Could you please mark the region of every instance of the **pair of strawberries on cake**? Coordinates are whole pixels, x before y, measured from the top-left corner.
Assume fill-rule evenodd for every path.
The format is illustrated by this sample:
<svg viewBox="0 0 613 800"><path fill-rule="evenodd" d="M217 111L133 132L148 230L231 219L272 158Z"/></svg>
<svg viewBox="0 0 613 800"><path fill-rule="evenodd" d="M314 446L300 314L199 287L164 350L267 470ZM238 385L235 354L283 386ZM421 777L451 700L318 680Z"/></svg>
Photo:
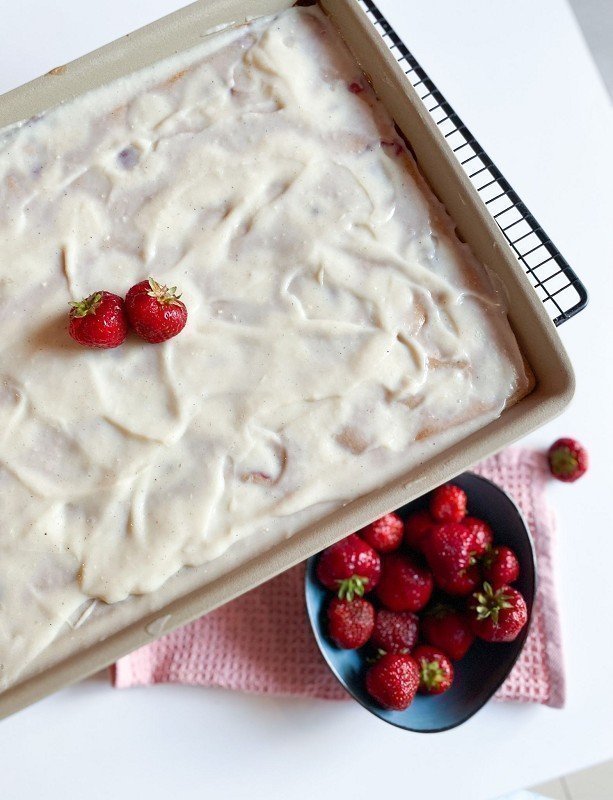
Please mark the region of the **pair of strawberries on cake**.
<svg viewBox="0 0 613 800"><path fill-rule="evenodd" d="M80 301L70 303L69 334L75 340L86 347L109 349L123 344L131 328L142 339L151 343L160 343L177 335L185 326L187 319L187 309L177 293L177 288L163 285L151 278L133 286L124 298L107 291L97 291Z"/></svg>

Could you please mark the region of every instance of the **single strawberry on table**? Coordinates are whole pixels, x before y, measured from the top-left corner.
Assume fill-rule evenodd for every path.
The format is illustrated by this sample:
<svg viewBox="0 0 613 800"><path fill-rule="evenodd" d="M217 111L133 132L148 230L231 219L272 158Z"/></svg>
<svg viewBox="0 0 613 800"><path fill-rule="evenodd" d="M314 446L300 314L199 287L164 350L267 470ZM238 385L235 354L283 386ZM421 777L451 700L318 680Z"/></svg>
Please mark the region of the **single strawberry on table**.
<svg viewBox="0 0 613 800"><path fill-rule="evenodd" d="M408 654L400 654L386 653L367 671L365 682L368 693L384 708L401 711L409 707L414 698L419 686L420 674L417 662Z"/></svg>
<svg viewBox="0 0 613 800"><path fill-rule="evenodd" d="M346 649L356 649L366 644L372 635L375 624L375 610L372 604L360 597L354 597L351 601L334 597L327 608L328 632L330 637L338 647Z"/></svg>
<svg viewBox="0 0 613 800"><path fill-rule="evenodd" d="M350 600L356 595L360 596L374 588L379 581L381 570L381 560L379 555L370 545L355 534L351 535L325 549L319 556L316 569L318 580L327 588L336 593L342 598Z"/></svg>
<svg viewBox="0 0 613 800"><path fill-rule="evenodd" d="M477 558L483 555L493 543L494 535L490 526L484 521L475 517L467 516L462 521L468 532L468 543L469 551L473 557Z"/></svg>
<svg viewBox="0 0 613 800"><path fill-rule="evenodd" d="M503 586L496 590L488 583L484 582L482 590L474 593L470 599L468 605L472 628L474 633L481 638L490 642L509 642L515 640L528 621L528 615L526 603L520 592L509 586Z"/></svg>
<svg viewBox="0 0 613 800"><path fill-rule="evenodd" d="M438 587L452 596L466 596L476 589L480 581L480 573L479 568L474 562L470 549L471 540L468 529L461 523L452 522L438 524L424 543L423 550Z"/></svg>
<svg viewBox="0 0 613 800"><path fill-rule="evenodd" d="M117 347L124 342L128 331L128 323L124 303L121 297L106 291L97 291L80 301L70 303L71 308L69 316L69 334L77 342L87 347L108 349Z"/></svg>
<svg viewBox="0 0 613 800"><path fill-rule="evenodd" d="M445 484L439 487L432 493L429 506L432 517L436 520L442 522L459 522L465 517L467 509L467 498L466 494L459 486L452 484Z"/></svg>
<svg viewBox="0 0 613 800"><path fill-rule="evenodd" d="M416 614L409 611L393 611L382 608L377 611L375 623L370 642L376 649L391 653L410 653L417 643L419 630L419 619Z"/></svg>
<svg viewBox="0 0 613 800"><path fill-rule="evenodd" d="M393 611L406 611L417 612L426 606L431 596L434 586L433 578L429 569L419 563L414 557L401 553L392 553L382 558L381 576L376 591L377 597L386 608Z"/></svg>
<svg viewBox="0 0 613 800"><path fill-rule="evenodd" d="M433 519L428 510L422 510L414 513L407 517L404 523L404 542L408 547L417 551L422 551L423 544L431 532L435 524Z"/></svg>
<svg viewBox="0 0 613 800"><path fill-rule="evenodd" d="M419 692L423 694L434 695L442 694L451 687L454 677L454 669L450 659L441 649L428 645L418 645L412 654L419 667L420 673Z"/></svg>
<svg viewBox="0 0 613 800"><path fill-rule="evenodd" d="M548 460L551 473L557 479L564 482L574 482L584 475L588 468L588 455L586 449L575 439L566 437L556 440L549 449L548 454Z"/></svg>
<svg viewBox="0 0 613 800"><path fill-rule="evenodd" d="M396 550L400 545L402 541L404 528L404 524L401 518L395 513L389 513L363 528L359 531L359 535L376 550L380 553L387 553Z"/></svg>
<svg viewBox="0 0 613 800"><path fill-rule="evenodd" d="M481 563L482 573L483 579L489 583L493 589L498 589L505 585L511 584L518 579L520 571L520 566L516 555L510 548L501 545L493 547L484 556Z"/></svg>
<svg viewBox="0 0 613 800"><path fill-rule="evenodd" d="M187 319L187 310L176 291L176 287L168 287L160 284L151 277L133 286L127 293L125 302L128 318L131 326L140 337L151 343L159 343L167 340L177 335L185 326Z"/></svg>
<svg viewBox="0 0 613 800"><path fill-rule="evenodd" d="M439 603L425 612L420 622L421 635L427 643L444 651L453 661L458 661L463 658L475 640L475 635L471 628L470 622L466 614L455 609L450 605Z"/></svg>

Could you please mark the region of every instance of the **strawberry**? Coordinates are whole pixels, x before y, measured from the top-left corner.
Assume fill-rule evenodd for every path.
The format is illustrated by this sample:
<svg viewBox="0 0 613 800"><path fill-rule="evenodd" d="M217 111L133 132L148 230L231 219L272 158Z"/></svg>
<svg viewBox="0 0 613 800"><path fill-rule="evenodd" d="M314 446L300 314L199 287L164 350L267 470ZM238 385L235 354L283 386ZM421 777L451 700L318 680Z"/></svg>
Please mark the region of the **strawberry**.
<svg viewBox="0 0 613 800"><path fill-rule="evenodd" d="M401 711L406 709L412 702L419 686L420 674L417 662L408 654L398 654L386 653L368 670L366 677L366 688L369 694L384 708Z"/></svg>
<svg viewBox="0 0 613 800"><path fill-rule="evenodd" d="M475 517L466 516L461 523L468 529L469 542L468 546L470 552L473 557L479 557L483 555L492 544L494 536L491 527L484 521Z"/></svg>
<svg viewBox="0 0 613 800"><path fill-rule="evenodd" d="M95 348L114 348L123 343L127 336L128 326L123 299L118 296L106 291L99 291L78 302L70 302L71 309L69 316L69 334L76 341L85 346Z"/></svg>
<svg viewBox="0 0 613 800"><path fill-rule="evenodd" d="M472 631L469 620L466 615L445 604L437 604L424 615L421 620L421 631L423 639L429 644L441 649L455 661L461 660L474 642L475 636Z"/></svg>
<svg viewBox="0 0 613 800"><path fill-rule="evenodd" d="M328 631L330 637L338 647L346 649L355 649L363 646L370 638L375 625L375 609L371 603L359 597L354 597L351 601L334 597L327 609Z"/></svg>
<svg viewBox="0 0 613 800"><path fill-rule="evenodd" d="M404 539L405 543L408 547L418 551L422 551L422 545L424 541L430 533L435 523L427 509L413 513L404 522Z"/></svg>
<svg viewBox="0 0 613 800"><path fill-rule="evenodd" d="M588 454L584 447L577 441L571 438L560 438L553 443L548 452L548 460L551 473L557 479L564 482L573 482L579 479L588 469Z"/></svg>
<svg viewBox="0 0 613 800"><path fill-rule="evenodd" d="M419 693L433 695L442 694L451 687L454 677L454 668L448 656L440 649L427 645L420 645L414 649L413 658L417 661L420 671Z"/></svg>
<svg viewBox="0 0 613 800"><path fill-rule="evenodd" d="M381 570L381 559L374 549L355 534L351 535L329 547L320 554L316 571L319 581L327 588L337 593L339 597L352 600L355 595L361 596L375 587L379 581Z"/></svg>
<svg viewBox="0 0 613 800"><path fill-rule="evenodd" d="M151 343L159 343L167 340L177 335L185 326L187 319L187 309L176 293L176 287L167 287L156 282L152 277L133 286L128 292L125 303L129 321L132 327L138 336Z"/></svg>
<svg viewBox="0 0 613 800"><path fill-rule="evenodd" d="M422 609L428 602L433 590L433 580L432 575L428 569L422 566L413 558L407 555L399 553L393 553L383 557L381 576L377 590L377 595L382 604L392 611L407 611L416 612Z"/></svg>
<svg viewBox="0 0 613 800"><path fill-rule="evenodd" d="M374 628L371 638L371 644L379 650L391 653L406 653L411 651L417 643L419 624L419 619L414 613L407 611L393 611L383 608L378 610Z"/></svg>
<svg viewBox="0 0 613 800"><path fill-rule="evenodd" d="M467 502L467 498L465 492L459 487L453 484L446 484L437 488L432 494L430 501L430 513L435 520L443 522L449 521L454 522L460 522L466 514Z"/></svg>
<svg viewBox="0 0 613 800"><path fill-rule="evenodd" d="M487 553L482 560L482 573L483 577L495 590L512 583L518 579L520 570L519 562L514 552L509 548L505 546L496 546Z"/></svg>
<svg viewBox="0 0 613 800"><path fill-rule="evenodd" d="M438 587L446 593L454 597L465 597L475 590L479 585L481 580L481 576L479 568L476 564L472 564L466 569L453 574L444 574L442 573L435 575L435 580Z"/></svg>
<svg viewBox="0 0 613 800"><path fill-rule="evenodd" d="M359 531L359 535L376 550L380 553L387 553L397 549L402 541L404 526L403 522L397 514L393 513L389 513Z"/></svg>
<svg viewBox="0 0 613 800"><path fill-rule="evenodd" d="M450 522L437 525L424 543L424 552L437 584L443 591L455 596L466 596L476 589L480 580L479 568L473 561L469 548L470 544L470 534L463 524L455 522Z"/></svg>
<svg viewBox="0 0 613 800"><path fill-rule="evenodd" d="M484 582L482 590L473 594L469 602L469 611L473 632L482 639L491 642L509 642L515 640L529 619L524 597L515 589L509 586L503 586L495 591L489 583Z"/></svg>

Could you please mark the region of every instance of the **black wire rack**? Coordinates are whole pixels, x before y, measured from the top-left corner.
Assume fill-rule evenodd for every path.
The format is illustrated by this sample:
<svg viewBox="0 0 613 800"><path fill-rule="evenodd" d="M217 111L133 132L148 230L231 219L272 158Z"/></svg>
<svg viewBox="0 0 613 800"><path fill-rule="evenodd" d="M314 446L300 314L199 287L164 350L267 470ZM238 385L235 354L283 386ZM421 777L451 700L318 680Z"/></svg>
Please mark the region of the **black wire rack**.
<svg viewBox="0 0 613 800"><path fill-rule="evenodd" d="M391 26L372 0L357 0L395 57L443 134L447 142L507 240L556 326L560 325L582 310L587 304L588 296L584 285L508 182Z"/></svg>

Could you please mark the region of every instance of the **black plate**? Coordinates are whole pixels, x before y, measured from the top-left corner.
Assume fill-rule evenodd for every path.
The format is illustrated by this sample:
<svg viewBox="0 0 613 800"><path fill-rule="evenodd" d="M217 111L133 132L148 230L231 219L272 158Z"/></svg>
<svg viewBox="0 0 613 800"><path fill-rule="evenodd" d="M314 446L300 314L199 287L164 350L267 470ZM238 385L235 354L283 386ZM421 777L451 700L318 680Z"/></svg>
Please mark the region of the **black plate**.
<svg viewBox="0 0 613 800"><path fill-rule="evenodd" d="M316 555L307 561L305 590L307 610L316 641L323 656L333 673L348 692L369 711L390 724L415 732L440 732L456 727L470 718L491 698L507 677L522 650L528 631L528 624L514 642L497 644L477 640L463 659L455 664L455 679L451 690L439 696L417 696L409 708L401 712L383 709L369 697L364 688L365 650L343 650L336 647L326 636L326 606L331 594L315 579ZM486 521L494 529L496 543L510 546L518 556L521 570L519 580L514 584L525 598L530 619L532 612L536 587L535 560L534 546L526 522L513 500L499 487L490 481L475 474L467 472L452 480L467 492L469 513ZM421 498L397 510L402 518L428 504L426 498Z"/></svg>

